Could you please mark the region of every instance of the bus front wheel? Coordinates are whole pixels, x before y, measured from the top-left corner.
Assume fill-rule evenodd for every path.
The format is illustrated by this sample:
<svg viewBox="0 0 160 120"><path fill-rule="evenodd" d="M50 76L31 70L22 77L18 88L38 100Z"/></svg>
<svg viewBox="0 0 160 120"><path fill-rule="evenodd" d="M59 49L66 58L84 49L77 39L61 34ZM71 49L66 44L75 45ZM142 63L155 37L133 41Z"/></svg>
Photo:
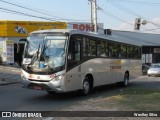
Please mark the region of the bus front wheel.
<svg viewBox="0 0 160 120"><path fill-rule="evenodd" d="M89 81L89 78L86 76L83 81L83 87L81 93L82 91L82 95L86 95L90 93L91 87L91 85Z"/></svg>

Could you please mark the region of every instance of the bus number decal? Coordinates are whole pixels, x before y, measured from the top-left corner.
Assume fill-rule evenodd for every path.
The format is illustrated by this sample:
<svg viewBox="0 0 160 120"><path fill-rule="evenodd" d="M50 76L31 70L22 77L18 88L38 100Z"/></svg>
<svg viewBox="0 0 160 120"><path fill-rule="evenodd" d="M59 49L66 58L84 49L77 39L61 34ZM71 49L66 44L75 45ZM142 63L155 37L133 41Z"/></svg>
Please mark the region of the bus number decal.
<svg viewBox="0 0 160 120"><path fill-rule="evenodd" d="M121 66L110 66L110 70L121 70Z"/></svg>

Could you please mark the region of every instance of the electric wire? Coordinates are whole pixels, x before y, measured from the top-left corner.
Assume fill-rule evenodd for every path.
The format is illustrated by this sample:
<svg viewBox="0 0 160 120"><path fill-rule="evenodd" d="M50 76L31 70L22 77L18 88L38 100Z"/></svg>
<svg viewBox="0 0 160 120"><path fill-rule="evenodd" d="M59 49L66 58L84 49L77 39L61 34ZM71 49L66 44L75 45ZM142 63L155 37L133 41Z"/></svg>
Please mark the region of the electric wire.
<svg viewBox="0 0 160 120"><path fill-rule="evenodd" d="M135 15L133 16L139 17L145 20L150 21L148 20L144 17L141 15L136 13L121 5L114 2L113 5L119 9L129 13L130 14ZM148 22L158 27L160 27L160 25L157 24L152 22Z"/></svg>
<svg viewBox="0 0 160 120"><path fill-rule="evenodd" d="M125 7L120 4L119 5L117 0L115 3L115 0L114 1L113 3L113 0L111 4L115 6L117 8L124 11L129 13L130 14L135 15L133 16L139 17L145 20L150 21L148 20L141 15L138 14L132 11ZM110 14L110 16L114 17L113 16L115 17L113 18L117 18L116 19L124 22L128 24L128 22L120 18L119 18L116 16L112 15L111 12L106 14ZM150 23L158 27L160 27L160 25L157 24L152 22L147 22ZM145 28L141 26L141 29L144 29L145 32ZM151 31L147 29L146 31ZM106 1L107 1L108 0L106 0ZM130 23L130 25L131 25L131 24ZM133 23L133 25L134 25L134 24Z"/></svg>
<svg viewBox="0 0 160 120"><path fill-rule="evenodd" d="M49 18L39 16L27 14L27 13L20 12L13 10L8 9L0 7L0 9L8 12L20 15L31 17L38 18L51 21L56 21L56 20Z"/></svg>
<svg viewBox="0 0 160 120"><path fill-rule="evenodd" d="M152 6L158 6L159 8L160 3L158 2L147 2L145 1L146 2L142 1L128 0L120 0L122 1L116 0L111 0L114 1L120 2L123 3L121 2L125 3L138 4Z"/></svg>
<svg viewBox="0 0 160 120"><path fill-rule="evenodd" d="M71 19L67 19L55 16L42 12L34 9L30 8L20 5L10 2L4 1L5 0L0 0L0 2L1 2L15 6L21 8L32 11L33 12L34 12L45 15L49 16L55 18L53 19L61 20L72 21L70 20L77 21L88 21L90 20L85 20Z"/></svg>
<svg viewBox="0 0 160 120"><path fill-rule="evenodd" d="M3 9L3 12L14 14L22 15L25 16L37 18L51 21L57 21L56 18L48 18L40 16L28 14L27 13L19 12L17 11L4 8L0 7L2 8L0 8L2 12ZM134 26L134 24L127 22L127 21L120 18L114 15L112 15L112 14L101 9L101 10L103 13L103 14L107 15L107 14L116 19L124 22L130 25ZM43 15L43 12L35 11L37 10L32 9L22 6L12 3L4 1L5 0L0 0L2 2L4 2L18 7L22 7L21 8L33 11L40 13L42 13ZM151 30L147 30L145 31L150 31L154 29L149 29ZM45 15L49 15L47 14L45 14ZM71 25L73 25L72 23Z"/></svg>

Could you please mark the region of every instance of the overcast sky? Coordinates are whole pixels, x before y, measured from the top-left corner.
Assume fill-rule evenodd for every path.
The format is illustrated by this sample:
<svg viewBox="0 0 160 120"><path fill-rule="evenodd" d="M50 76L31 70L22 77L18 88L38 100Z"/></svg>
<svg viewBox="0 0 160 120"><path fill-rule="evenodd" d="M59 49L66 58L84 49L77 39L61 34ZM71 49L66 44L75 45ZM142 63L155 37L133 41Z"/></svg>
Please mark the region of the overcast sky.
<svg viewBox="0 0 160 120"><path fill-rule="evenodd" d="M44 18L54 21L67 21L78 22L76 21L89 22L90 20L90 6L88 0L0 0L0 20L20 20L22 21L27 20L33 21L31 20L40 21L46 21ZM99 9L97 12L98 14L98 22L103 23L104 23L104 28L108 28L112 29L119 30L133 31L134 29L135 18L139 17L143 20L147 20L149 22L145 25L141 26L141 31L144 32L149 32L160 33L160 1L158 0L97 0L97 2Z"/></svg>

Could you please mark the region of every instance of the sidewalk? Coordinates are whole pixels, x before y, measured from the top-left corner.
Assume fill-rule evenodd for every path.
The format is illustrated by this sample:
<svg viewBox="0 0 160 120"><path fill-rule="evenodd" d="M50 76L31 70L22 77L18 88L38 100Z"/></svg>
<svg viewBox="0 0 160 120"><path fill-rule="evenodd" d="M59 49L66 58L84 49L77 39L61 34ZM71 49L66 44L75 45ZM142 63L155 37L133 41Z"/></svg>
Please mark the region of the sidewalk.
<svg viewBox="0 0 160 120"><path fill-rule="evenodd" d="M20 76L21 72L20 67L14 66L6 66L0 65L0 86L2 86L12 84L20 83L21 77Z"/></svg>

